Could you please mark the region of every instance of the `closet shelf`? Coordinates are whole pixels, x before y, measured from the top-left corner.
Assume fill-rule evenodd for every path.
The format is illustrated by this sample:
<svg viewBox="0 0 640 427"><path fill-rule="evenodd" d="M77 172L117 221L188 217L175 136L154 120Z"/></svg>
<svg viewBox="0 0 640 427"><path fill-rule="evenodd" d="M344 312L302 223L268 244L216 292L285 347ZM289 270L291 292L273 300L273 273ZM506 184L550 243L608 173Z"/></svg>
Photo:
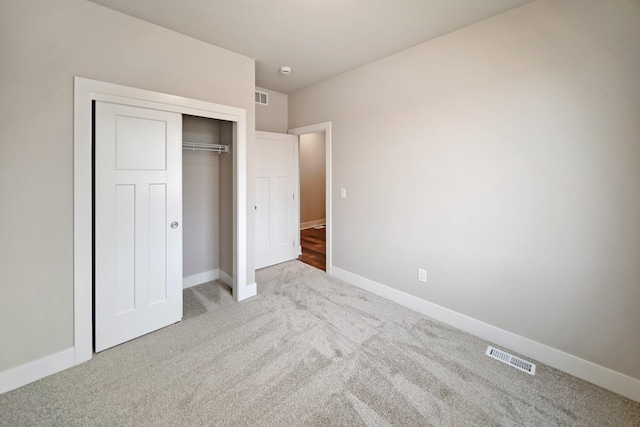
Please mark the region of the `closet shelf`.
<svg viewBox="0 0 640 427"><path fill-rule="evenodd" d="M212 144L192 142L188 142L184 141L186 142L182 142L182 150L201 151L207 151L221 153L229 153L229 145Z"/></svg>

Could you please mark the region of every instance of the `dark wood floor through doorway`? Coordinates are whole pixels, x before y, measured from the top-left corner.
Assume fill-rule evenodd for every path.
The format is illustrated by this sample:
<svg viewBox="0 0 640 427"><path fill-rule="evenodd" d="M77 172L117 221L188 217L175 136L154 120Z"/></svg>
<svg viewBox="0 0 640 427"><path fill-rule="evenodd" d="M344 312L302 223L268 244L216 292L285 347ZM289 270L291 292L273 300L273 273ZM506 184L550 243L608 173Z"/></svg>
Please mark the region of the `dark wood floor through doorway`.
<svg viewBox="0 0 640 427"><path fill-rule="evenodd" d="M321 270L326 271L326 228L319 229L313 228L302 230L300 238L302 249L302 254L297 258L301 261Z"/></svg>

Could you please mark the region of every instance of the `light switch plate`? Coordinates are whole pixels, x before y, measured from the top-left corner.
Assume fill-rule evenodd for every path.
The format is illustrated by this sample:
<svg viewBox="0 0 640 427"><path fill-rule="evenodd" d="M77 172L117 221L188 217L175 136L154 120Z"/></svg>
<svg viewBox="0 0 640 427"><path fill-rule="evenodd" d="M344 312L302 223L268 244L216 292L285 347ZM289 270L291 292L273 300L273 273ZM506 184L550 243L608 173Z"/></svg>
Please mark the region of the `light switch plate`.
<svg viewBox="0 0 640 427"><path fill-rule="evenodd" d="M347 189L345 188L341 188L340 191L340 198L345 199L347 198Z"/></svg>

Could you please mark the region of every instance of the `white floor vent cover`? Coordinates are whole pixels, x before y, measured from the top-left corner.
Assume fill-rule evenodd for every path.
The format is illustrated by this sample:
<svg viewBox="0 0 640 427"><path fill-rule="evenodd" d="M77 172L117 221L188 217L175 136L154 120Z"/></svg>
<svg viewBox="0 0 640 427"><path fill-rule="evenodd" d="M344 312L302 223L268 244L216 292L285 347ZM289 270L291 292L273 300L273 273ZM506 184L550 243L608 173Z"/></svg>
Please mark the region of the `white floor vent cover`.
<svg viewBox="0 0 640 427"><path fill-rule="evenodd" d="M500 350L490 346L487 348L486 355L491 357L502 362L510 365L520 370L528 373L535 376L536 365L522 359Z"/></svg>

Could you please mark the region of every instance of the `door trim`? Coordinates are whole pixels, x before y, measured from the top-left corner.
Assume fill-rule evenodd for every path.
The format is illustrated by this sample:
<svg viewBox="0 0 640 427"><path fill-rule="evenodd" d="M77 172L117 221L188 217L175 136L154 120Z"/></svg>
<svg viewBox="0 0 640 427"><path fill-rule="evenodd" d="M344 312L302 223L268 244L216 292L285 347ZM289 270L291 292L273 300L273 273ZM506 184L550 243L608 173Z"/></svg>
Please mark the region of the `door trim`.
<svg viewBox="0 0 640 427"><path fill-rule="evenodd" d="M331 153L332 149L331 145L332 137L331 133L332 123L330 121L301 127L289 129L287 133L299 136L301 135L320 132L325 132L325 173L326 203L325 207L326 211L326 273L332 277L333 262L332 264L332 232L333 228L332 223L332 171ZM298 204L298 219L299 217L299 202ZM298 228L299 226L299 218L298 220ZM298 181L299 184L299 176Z"/></svg>
<svg viewBox="0 0 640 427"><path fill-rule="evenodd" d="M96 100L162 110L234 122L234 146L232 152L235 173L233 179L234 209L234 232L233 295L238 301L254 296L257 292L256 283L247 284L247 166L246 162L247 138L247 122L245 109L217 104L204 101L97 81L79 77L74 77L74 240L73 244L74 274L74 301L73 305L74 339L74 360L76 365L91 359L93 355L92 281L93 275L92 244L92 200L93 196L92 181L93 166L92 137L93 128L92 119L92 102Z"/></svg>

